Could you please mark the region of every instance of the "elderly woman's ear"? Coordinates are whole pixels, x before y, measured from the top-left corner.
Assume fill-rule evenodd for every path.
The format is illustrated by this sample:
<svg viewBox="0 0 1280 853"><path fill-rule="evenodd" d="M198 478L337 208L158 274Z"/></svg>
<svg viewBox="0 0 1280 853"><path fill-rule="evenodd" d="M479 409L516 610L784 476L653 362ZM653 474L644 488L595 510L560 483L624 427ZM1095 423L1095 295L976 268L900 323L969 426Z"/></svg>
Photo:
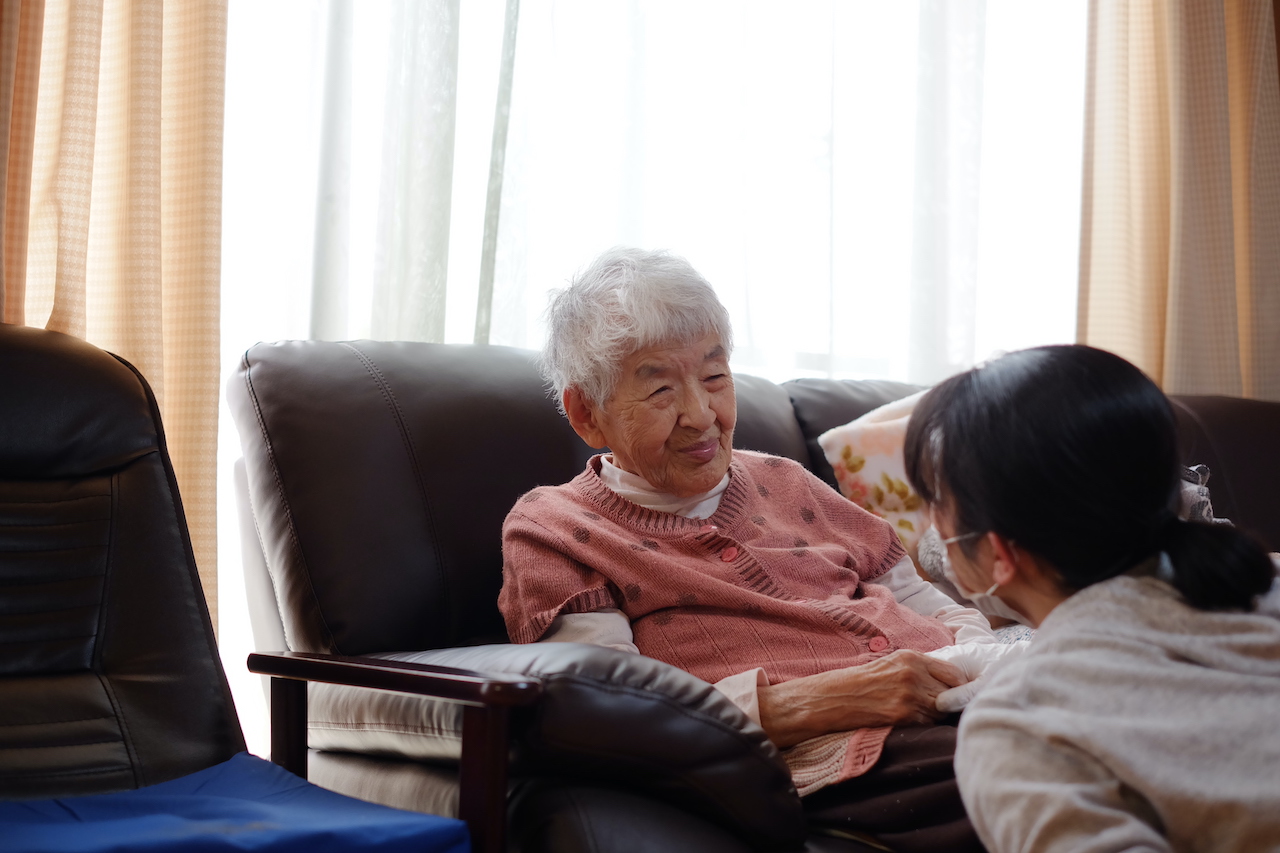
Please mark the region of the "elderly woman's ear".
<svg viewBox="0 0 1280 853"><path fill-rule="evenodd" d="M563 408L571 425L575 431L589 446L597 449L604 448L608 443L598 424L596 408L578 388L572 386L565 389L562 395Z"/></svg>

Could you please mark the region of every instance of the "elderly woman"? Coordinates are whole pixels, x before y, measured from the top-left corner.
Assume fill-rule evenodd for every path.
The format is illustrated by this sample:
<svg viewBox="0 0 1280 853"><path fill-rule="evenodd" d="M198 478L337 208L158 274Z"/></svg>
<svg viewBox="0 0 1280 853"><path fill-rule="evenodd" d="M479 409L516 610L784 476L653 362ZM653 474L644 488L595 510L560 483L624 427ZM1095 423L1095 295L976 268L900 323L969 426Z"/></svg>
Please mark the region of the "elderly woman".
<svg viewBox="0 0 1280 853"><path fill-rule="evenodd" d="M1141 371L1116 355L1083 346L1057 346L1016 352L937 385L917 406L908 429L905 454L909 478L934 511L937 528L948 548L949 573L960 589L993 595L1039 630L1027 653L992 674L963 715L956 766L963 799L983 841L992 851L1280 850L1280 624L1274 566L1258 545L1228 525L1191 522L1176 517L1180 491L1175 420L1169 401Z"/></svg>
<svg viewBox="0 0 1280 853"><path fill-rule="evenodd" d="M876 833L899 849L962 850L977 846L954 789L951 765L955 728L940 725L939 696L967 681L965 672L927 653L951 649L956 643L995 644L981 614L957 605L919 578L889 525L846 500L793 461L732 448L736 412L728 315L709 285L684 260L662 253L618 249L603 255L552 301L543 367L574 430L592 447L609 448L568 484L536 489L519 499L503 526L504 585L498 601L513 641L589 641L664 660L722 688L785 752L812 819Z"/></svg>

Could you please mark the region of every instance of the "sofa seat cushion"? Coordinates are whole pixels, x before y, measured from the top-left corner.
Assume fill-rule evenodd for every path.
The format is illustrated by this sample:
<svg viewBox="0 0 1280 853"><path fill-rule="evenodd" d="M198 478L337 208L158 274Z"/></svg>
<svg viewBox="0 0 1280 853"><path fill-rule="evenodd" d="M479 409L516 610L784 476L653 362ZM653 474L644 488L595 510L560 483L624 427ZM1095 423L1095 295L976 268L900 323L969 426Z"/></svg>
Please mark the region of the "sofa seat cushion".
<svg viewBox="0 0 1280 853"><path fill-rule="evenodd" d="M546 643L523 645L494 645L375 656L385 659L454 667L492 674L537 676L543 682L542 700L516 717L513 724L514 773L565 776L620 786L657 796L708 818L752 841L756 849L781 849L802 844L805 830L800 800L776 748L761 729L711 685L660 661L601 647L570 643ZM461 706L420 697L332 685L312 685L309 697L310 744L313 748L400 756L431 761L456 762L461 752Z"/></svg>

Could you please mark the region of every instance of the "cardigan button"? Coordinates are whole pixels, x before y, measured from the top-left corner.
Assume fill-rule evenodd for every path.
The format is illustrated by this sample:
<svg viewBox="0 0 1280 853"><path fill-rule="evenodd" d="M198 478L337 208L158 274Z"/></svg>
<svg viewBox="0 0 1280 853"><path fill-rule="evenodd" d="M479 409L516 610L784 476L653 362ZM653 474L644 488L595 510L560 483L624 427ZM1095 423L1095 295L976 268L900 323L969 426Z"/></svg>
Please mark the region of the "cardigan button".
<svg viewBox="0 0 1280 853"><path fill-rule="evenodd" d="M877 653L885 651L888 648L889 644L888 640L882 636L876 636L871 639L869 643L870 650Z"/></svg>
<svg viewBox="0 0 1280 853"><path fill-rule="evenodd" d="M722 561L727 563L733 561L738 554L738 549L732 545L722 551L721 556Z"/></svg>
<svg viewBox="0 0 1280 853"><path fill-rule="evenodd" d="M703 524L699 529L701 533L709 533L717 530L717 526L713 524Z"/></svg>

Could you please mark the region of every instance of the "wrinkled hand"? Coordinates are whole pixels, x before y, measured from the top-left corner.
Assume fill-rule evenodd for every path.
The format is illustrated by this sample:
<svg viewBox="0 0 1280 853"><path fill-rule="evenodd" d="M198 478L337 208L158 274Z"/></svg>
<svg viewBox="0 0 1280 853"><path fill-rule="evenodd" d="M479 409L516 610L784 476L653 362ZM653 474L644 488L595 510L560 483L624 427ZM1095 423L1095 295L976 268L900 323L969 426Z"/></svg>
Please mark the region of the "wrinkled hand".
<svg viewBox="0 0 1280 853"><path fill-rule="evenodd" d="M964 683L938 694L935 707L942 714L952 713L962 710L985 685L994 672L1023 653L1030 643L1027 639L1007 644L969 644L946 647L926 654L936 660L949 662L959 668L964 678Z"/></svg>
<svg viewBox="0 0 1280 853"><path fill-rule="evenodd" d="M956 666L915 651L899 650L868 664L823 673L763 688L759 692L761 722L771 739L780 747L790 746L813 737L857 728L890 725L921 725L931 723L945 714L937 707L937 697L949 689L965 683L967 677Z"/></svg>

